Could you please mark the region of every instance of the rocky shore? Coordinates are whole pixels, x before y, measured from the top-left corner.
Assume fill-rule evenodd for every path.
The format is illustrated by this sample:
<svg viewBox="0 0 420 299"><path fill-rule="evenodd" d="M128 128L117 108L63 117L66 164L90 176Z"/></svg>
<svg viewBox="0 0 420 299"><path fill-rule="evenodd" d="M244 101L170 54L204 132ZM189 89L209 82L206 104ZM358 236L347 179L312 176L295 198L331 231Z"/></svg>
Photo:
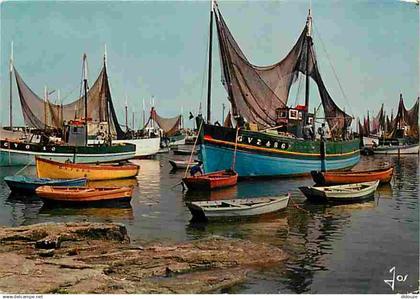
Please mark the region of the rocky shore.
<svg viewBox="0 0 420 299"><path fill-rule="evenodd" d="M0 293L173 293L213 293L244 282L249 271L279 263L286 259L286 255L281 249L265 244L236 239L229 239L217 237L187 242L168 244L158 243L141 246L141 243L131 244L126 228L120 224L93 223L83 222L81 223L46 223L12 228L4 227L0 228Z"/></svg>

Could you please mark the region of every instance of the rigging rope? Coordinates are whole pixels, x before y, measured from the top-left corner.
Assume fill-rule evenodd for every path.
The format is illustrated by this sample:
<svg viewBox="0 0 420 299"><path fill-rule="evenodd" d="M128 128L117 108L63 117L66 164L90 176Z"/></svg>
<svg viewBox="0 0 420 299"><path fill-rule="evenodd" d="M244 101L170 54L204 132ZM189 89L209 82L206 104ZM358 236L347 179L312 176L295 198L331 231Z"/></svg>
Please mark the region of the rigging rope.
<svg viewBox="0 0 420 299"><path fill-rule="evenodd" d="M333 64L332 63L328 53L322 39L320 34L314 22L312 21L313 26L315 30L315 32L319 38L321 45L326 55L328 61L333 71L334 76L337 81L341 92L346 102L346 103L350 109L351 115L354 117L353 111L352 111L350 103L345 93L337 74Z"/></svg>

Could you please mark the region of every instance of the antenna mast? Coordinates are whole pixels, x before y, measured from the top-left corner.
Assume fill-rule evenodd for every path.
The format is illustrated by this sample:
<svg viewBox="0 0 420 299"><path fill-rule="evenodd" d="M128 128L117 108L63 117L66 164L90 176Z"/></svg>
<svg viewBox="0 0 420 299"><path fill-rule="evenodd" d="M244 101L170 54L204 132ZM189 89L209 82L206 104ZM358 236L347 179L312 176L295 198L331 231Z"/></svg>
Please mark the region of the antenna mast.
<svg viewBox="0 0 420 299"><path fill-rule="evenodd" d="M12 110L13 98L12 83L13 65L13 40L11 43L10 66L9 75L10 92L9 105L9 125L11 130L13 130L13 115Z"/></svg>
<svg viewBox="0 0 420 299"><path fill-rule="evenodd" d="M211 93L212 73L212 49L213 25L214 5L215 5L214 0L211 0L210 22L209 46L208 61L208 78L207 109L207 123L211 123Z"/></svg>

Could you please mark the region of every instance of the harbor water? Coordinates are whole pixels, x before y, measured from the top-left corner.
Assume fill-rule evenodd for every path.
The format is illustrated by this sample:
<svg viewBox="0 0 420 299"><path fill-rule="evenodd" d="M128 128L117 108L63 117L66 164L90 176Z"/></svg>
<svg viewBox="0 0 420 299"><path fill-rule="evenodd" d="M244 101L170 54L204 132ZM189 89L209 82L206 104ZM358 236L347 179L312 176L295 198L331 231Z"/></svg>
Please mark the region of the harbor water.
<svg viewBox="0 0 420 299"><path fill-rule="evenodd" d="M299 185L313 185L311 177L297 178L241 181L234 187L209 193L197 193L183 192L179 183L184 174L183 169L173 173L167 160L175 157L164 153L151 160L132 160L141 166L137 179L94 183L113 185L135 185L135 192L130 205L112 207L78 208L48 208L34 196L25 196L12 194L2 179L0 183L0 226L17 226L45 222L93 221L122 223L126 225L132 242L142 243L184 241L217 236L246 239L256 242L272 244L286 251L289 256L285 263L249 272L247 283L222 291L230 293L405 293L419 290L419 156L389 156L363 157L355 169L373 169L389 164L395 165L394 176L391 184L378 187L374 200L361 203L338 205L314 204L306 201L298 189ZM191 215L185 204L186 200L209 200L253 197L285 194L291 192L291 200L286 211L245 221L206 223L191 222ZM1 177L15 174L20 168L1 168ZM35 175L35 167L27 167L20 174ZM383 280L392 280L395 273L394 290Z"/></svg>

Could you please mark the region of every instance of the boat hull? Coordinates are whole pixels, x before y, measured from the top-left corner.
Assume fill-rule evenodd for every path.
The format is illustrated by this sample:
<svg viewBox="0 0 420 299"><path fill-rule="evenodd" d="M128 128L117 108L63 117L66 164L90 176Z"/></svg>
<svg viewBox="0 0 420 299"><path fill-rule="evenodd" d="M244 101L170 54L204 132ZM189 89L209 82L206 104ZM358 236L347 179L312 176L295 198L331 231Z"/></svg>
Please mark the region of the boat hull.
<svg viewBox="0 0 420 299"><path fill-rule="evenodd" d="M393 166L388 168L369 171L351 172L353 171L345 172L326 172L312 171L311 174L313 179L316 184L321 185L334 185L345 184L360 183L370 181L374 181L379 180L381 184L385 184L390 182L392 178L393 172Z"/></svg>
<svg viewBox="0 0 420 299"><path fill-rule="evenodd" d="M74 187L69 188L65 187L58 187L44 186L36 189L36 193L45 203L52 204L74 204L78 205L89 204L95 204L114 202L128 202L131 200L133 188L128 187L108 187L96 188L86 187L82 188Z"/></svg>
<svg viewBox="0 0 420 299"><path fill-rule="evenodd" d="M189 166L188 165L191 167L197 165L197 162L192 161L190 164L188 163L189 161L171 160L169 160L169 162L171 165L173 169L185 169Z"/></svg>
<svg viewBox="0 0 420 299"><path fill-rule="evenodd" d="M204 175L192 177L187 177L182 179L183 183L186 185L189 190L199 190L203 191L207 190L211 190L230 187L237 184L238 175L237 173L233 173L229 171L217 171L219 172L208 173Z"/></svg>
<svg viewBox="0 0 420 299"><path fill-rule="evenodd" d="M168 138L169 140L169 146L184 145L185 145L187 136L183 134L178 134L180 135L175 135Z"/></svg>
<svg viewBox="0 0 420 299"><path fill-rule="evenodd" d="M82 146L78 147L70 146L51 145L43 146L38 144L34 144L21 142L10 142L6 140L0 140L0 166L16 166L35 165L35 156L39 156L47 159L51 159L58 161L76 160L76 163L95 163L112 162L126 160L134 158L135 154L135 146L131 144L108 146Z"/></svg>
<svg viewBox="0 0 420 299"><path fill-rule="evenodd" d="M120 179L134 177L138 174L139 166L135 164L118 166L110 165L97 165L81 164L65 163L44 159L36 158L36 167L38 178L67 179L71 179L83 177L87 178L90 181L105 180Z"/></svg>
<svg viewBox="0 0 420 299"><path fill-rule="evenodd" d="M390 146L381 146L374 148L373 149L374 154L396 155L406 155L408 154L419 155L420 151L419 150L419 144L416 144L412 145L404 145L398 146L400 145Z"/></svg>
<svg viewBox="0 0 420 299"><path fill-rule="evenodd" d="M359 140L326 142L326 158L321 160L320 149L320 141L303 140L244 130L238 133L235 169L241 177L266 177L307 175L314 170L329 170L350 169L360 161ZM234 155L236 130L217 126L204 125L204 134L200 147L199 158L203 163L205 172L212 172L231 167Z"/></svg>
<svg viewBox="0 0 420 299"><path fill-rule="evenodd" d="M113 140L112 143L115 144L119 144L123 143L128 144L132 144L136 146L135 157L136 158L142 158L151 157L155 155L159 152L160 148L160 137L155 137L157 138L147 138L137 139L117 140Z"/></svg>
<svg viewBox="0 0 420 299"><path fill-rule="evenodd" d="M254 201L258 201L258 199L251 199L247 200L245 199L221 201L197 202L188 202L187 206L194 218L211 220L225 218L236 218L257 216L267 214L274 213L284 209L288 206L289 196L285 196L283 197L274 199L252 205ZM211 206L219 206L217 209L211 208ZM203 207L203 205L209 205L209 207ZM226 203L225 207L222 206ZM245 202L248 206L244 205Z"/></svg>
<svg viewBox="0 0 420 299"><path fill-rule="evenodd" d="M43 186L85 186L87 182L87 178L83 178L68 180L55 180L45 179L31 178L23 176L8 176L3 178L4 180L12 192L27 193L35 193L36 188Z"/></svg>
<svg viewBox="0 0 420 299"><path fill-rule="evenodd" d="M379 181L371 182L359 184L351 184L347 185L348 186L354 185L352 186L368 184L370 186L366 186L355 191L355 189L351 190L336 190L332 187L298 187L301 191L309 200L320 201L328 201L340 203L348 203L360 201L374 198L374 193L379 185ZM337 188L346 186L346 185L338 185Z"/></svg>

